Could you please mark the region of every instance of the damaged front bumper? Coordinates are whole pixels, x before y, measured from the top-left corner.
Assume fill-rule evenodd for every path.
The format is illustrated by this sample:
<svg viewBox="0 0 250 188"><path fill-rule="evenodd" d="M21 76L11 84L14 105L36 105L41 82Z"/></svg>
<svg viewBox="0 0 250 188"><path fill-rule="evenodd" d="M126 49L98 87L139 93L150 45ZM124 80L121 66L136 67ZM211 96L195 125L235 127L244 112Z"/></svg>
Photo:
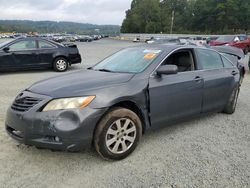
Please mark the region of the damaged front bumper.
<svg viewBox="0 0 250 188"><path fill-rule="evenodd" d="M41 112L41 110L52 98L47 96L36 94L26 91L21 94L23 98L27 97L38 98L42 100L40 102L27 111L23 112L13 109L13 105L8 109L5 124L7 133L13 138L19 142L23 143L27 145L33 145L38 147L59 150L78 151L84 148L91 146L92 139L94 132L95 126L98 122L102 115L105 113L106 109L92 109L88 107L82 109L60 110L45 112Z"/></svg>

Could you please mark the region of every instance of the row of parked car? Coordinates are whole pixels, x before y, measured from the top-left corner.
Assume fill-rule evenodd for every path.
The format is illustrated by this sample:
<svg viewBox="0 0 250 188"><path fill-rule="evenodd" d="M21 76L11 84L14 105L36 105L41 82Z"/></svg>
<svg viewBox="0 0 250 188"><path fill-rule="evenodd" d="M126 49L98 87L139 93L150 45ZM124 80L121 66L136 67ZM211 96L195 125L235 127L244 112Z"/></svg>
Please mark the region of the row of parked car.
<svg viewBox="0 0 250 188"><path fill-rule="evenodd" d="M58 43L65 42L91 42L95 40L101 40L99 39L110 37L107 35L55 35L51 36L41 36L44 38L55 41L56 42L60 42Z"/></svg>
<svg viewBox="0 0 250 188"><path fill-rule="evenodd" d="M173 38L161 37L151 37L150 39L146 39L145 42L149 44L157 43L160 44L164 44L162 43L169 44L188 44L202 46L206 45L215 46L230 46L242 49L245 54L247 54L250 50L250 39L247 35L241 34L239 35L226 35L207 37L177 37ZM135 42L139 42L141 41L139 37L137 37L132 41Z"/></svg>
<svg viewBox="0 0 250 188"><path fill-rule="evenodd" d="M107 35L99 35L101 34L95 35L85 35L67 34L29 34L0 34L0 39L3 38L17 38L21 37L25 38L26 37L30 37L34 36L39 37L50 40L61 43L64 42L91 42L95 40L101 40L99 39L110 37Z"/></svg>

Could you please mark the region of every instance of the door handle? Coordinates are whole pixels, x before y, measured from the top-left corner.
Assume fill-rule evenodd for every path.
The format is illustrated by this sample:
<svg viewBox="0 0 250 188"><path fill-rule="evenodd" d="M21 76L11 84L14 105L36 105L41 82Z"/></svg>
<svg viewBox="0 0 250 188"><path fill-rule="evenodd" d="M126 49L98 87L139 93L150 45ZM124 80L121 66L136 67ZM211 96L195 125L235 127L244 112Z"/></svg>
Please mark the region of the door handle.
<svg viewBox="0 0 250 188"><path fill-rule="evenodd" d="M232 74L234 76L238 74L238 72L236 71L232 71L231 75Z"/></svg>
<svg viewBox="0 0 250 188"><path fill-rule="evenodd" d="M200 81L201 83L202 78L200 76L196 76L194 79L194 81L199 83Z"/></svg>

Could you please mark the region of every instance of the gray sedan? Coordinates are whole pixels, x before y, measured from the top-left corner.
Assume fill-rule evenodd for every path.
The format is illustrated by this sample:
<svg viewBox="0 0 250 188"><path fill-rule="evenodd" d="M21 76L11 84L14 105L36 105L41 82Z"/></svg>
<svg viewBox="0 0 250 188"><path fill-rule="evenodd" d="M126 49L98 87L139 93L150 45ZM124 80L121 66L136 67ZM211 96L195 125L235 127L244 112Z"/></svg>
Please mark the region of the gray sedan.
<svg viewBox="0 0 250 188"><path fill-rule="evenodd" d="M38 82L21 92L16 98L8 110L6 120L6 129L10 136L19 142L41 148L74 151L93 145L99 154L106 159L119 160L128 156L136 147L143 133L149 129L167 125L174 122L213 112L223 112L231 115L235 110L240 87L239 81L240 77L239 71L233 63L215 50L193 46L163 45L155 45L127 48L105 59L96 65L86 70L72 73Z"/></svg>

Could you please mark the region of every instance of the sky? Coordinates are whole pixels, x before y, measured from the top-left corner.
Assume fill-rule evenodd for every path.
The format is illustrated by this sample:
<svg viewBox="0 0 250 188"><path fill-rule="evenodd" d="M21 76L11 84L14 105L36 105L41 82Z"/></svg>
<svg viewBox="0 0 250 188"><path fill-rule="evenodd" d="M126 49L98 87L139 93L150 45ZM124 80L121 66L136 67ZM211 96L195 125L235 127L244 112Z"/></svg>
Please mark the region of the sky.
<svg viewBox="0 0 250 188"><path fill-rule="evenodd" d="M131 4L132 0L0 0L0 20L30 20L41 21L46 20L53 21L68 21L84 23L99 24L106 24L121 25L123 20L125 17L125 11L129 9Z"/></svg>

